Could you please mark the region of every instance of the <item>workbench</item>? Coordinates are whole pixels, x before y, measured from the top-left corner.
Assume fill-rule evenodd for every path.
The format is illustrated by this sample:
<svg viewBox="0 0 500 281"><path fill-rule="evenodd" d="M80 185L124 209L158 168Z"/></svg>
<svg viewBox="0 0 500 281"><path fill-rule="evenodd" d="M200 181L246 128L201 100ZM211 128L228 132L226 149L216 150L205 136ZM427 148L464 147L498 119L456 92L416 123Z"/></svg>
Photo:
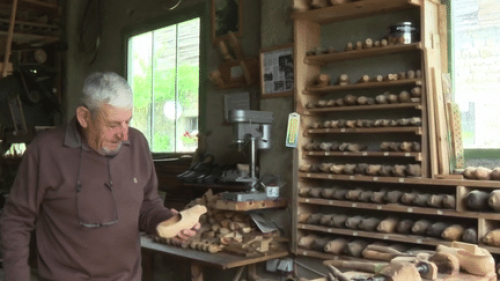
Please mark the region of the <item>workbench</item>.
<svg viewBox="0 0 500 281"><path fill-rule="evenodd" d="M203 281L203 266L212 266L223 270L227 269L240 267L238 274L241 274L245 266L253 266L258 263L273 259L285 257L289 255L288 251L270 252L258 257L245 257L221 252L212 254L211 253L194 250L170 245L162 244L153 241L151 237L145 236L141 236L141 249L143 261L143 281L153 281L153 271L154 273L153 259L154 253L159 253L189 260L191 264L191 281Z"/></svg>

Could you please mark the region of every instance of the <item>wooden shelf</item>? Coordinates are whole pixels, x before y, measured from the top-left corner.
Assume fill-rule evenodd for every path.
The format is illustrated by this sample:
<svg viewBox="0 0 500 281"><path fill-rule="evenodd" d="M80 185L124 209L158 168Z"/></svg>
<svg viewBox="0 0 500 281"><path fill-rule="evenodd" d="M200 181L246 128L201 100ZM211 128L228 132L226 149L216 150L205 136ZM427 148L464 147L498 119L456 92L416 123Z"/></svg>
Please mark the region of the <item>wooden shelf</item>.
<svg viewBox="0 0 500 281"><path fill-rule="evenodd" d="M500 181L469 180L449 179L416 178L381 177L375 177L359 175L336 175L324 173L313 173L299 172L298 176L302 178L321 179L334 180L349 181L372 182L393 183L416 184L420 185L447 186L453 187L460 186L476 187L489 188L493 188L497 189L500 188Z"/></svg>
<svg viewBox="0 0 500 281"><path fill-rule="evenodd" d="M320 88L310 87L303 91L303 95L312 95L319 96L324 95L331 92L353 90L379 88L391 87L413 85L422 85L421 79L406 79L402 80L379 82L371 82L351 84L343 86L335 85Z"/></svg>
<svg viewBox="0 0 500 281"><path fill-rule="evenodd" d="M286 207L287 203L286 199L282 198L277 199L273 200L272 199L259 201L247 201L241 202L225 200L217 200L216 203L215 209L221 210L240 211L263 210L261 209L279 208Z"/></svg>
<svg viewBox="0 0 500 281"><path fill-rule="evenodd" d="M317 129L308 129L307 132L309 134L319 134L340 133L414 133L418 135L421 134L422 130L421 127L378 127L376 128L339 128Z"/></svg>
<svg viewBox="0 0 500 281"><path fill-rule="evenodd" d="M422 107L420 103L399 103L397 104L386 104L364 105L347 106L337 107L327 107L308 109L303 111L302 114L307 115L311 115L331 112L348 111L359 111L376 110L399 109L407 109L412 108L420 111Z"/></svg>
<svg viewBox="0 0 500 281"><path fill-rule="evenodd" d="M417 161L421 161L422 157L421 158L421 153L417 152L397 152L375 151L351 152L341 152L331 151L327 152L323 151L307 151L302 154L308 156L324 156L326 157L331 156L340 157L338 156L351 157L413 157Z"/></svg>
<svg viewBox="0 0 500 281"><path fill-rule="evenodd" d="M328 54L323 54L312 56L308 56L304 58L304 63L311 65L317 65L321 66L331 62L336 62L340 61L357 59L378 56L393 54L397 53L414 51L423 49L421 43L413 43L411 44L406 44L390 45L383 47L373 47L369 49L346 51L339 52Z"/></svg>
<svg viewBox="0 0 500 281"><path fill-rule="evenodd" d="M409 213L427 215L434 215L450 217L468 218L473 219L482 218L490 220L500 220L500 218L497 213L462 212L458 212L452 209L428 208L395 204L379 204L362 202L333 200L314 198L304 198L302 197L297 199L299 203L337 207L354 208L370 210L388 211L392 212Z"/></svg>
<svg viewBox="0 0 500 281"><path fill-rule="evenodd" d="M418 7L420 6L420 1L416 0L363 0L365 1L354 2L341 5L328 7L320 9L316 9L304 12L296 12L292 14L292 19L297 20L301 20L324 24L338 21L342 21L359 17L381 14L400 10Z"/></svg>
<svg viewBox="0 0 500 281"><path fill-rule="evenodd" d="M18 33L15 32L13 36L13 43L20 44L28 44L34 46L41 46L59 41L59 37L53 36L45 36L32 34ZM8 32L4 31L0 31L0 36L7 36Z"/></svg>
<svg viewBox="0 0 500 281"><path fill-rule="evenodd" d="M60 12L60 7L56 4L58 3L50 3L42 1L34 0L18 0L18 8L24 8L31 9L39 11L42 11L51 17L58 17ZM12 0L0 0L0 4L6 6L11 7L13 2Z"/></svg>
<svg viewBox="0 0 500 281"><path fill-rule="evenodd" d="M320 226L315 225L303 224L299 223L298 226L299 229L308 230L333 234L345 235L354 237L358 237L378 239L390 241L394 241L408 243L427 245L437 246L438 245L445 245L450 246L451 242L445 240L427 237L424 237L412 235L407 235L391 233L385 233L371 232L359 230L343 229L331 228Z"/></svg>

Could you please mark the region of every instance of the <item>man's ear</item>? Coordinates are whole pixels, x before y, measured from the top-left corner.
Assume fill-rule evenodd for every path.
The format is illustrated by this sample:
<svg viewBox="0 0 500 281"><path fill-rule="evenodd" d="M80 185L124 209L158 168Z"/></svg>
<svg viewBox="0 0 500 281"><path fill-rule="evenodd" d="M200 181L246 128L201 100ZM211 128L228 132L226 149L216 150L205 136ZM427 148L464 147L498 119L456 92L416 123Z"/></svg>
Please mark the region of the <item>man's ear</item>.
<svg viewBox="0 0 500 281"><path fill-rule="evenodd" d="M76 110L76 117L79 123L83 128L87 128L89 125L90 120L91 116L90 117L90 112L86 107L82 106L78 106Z"/></svg>

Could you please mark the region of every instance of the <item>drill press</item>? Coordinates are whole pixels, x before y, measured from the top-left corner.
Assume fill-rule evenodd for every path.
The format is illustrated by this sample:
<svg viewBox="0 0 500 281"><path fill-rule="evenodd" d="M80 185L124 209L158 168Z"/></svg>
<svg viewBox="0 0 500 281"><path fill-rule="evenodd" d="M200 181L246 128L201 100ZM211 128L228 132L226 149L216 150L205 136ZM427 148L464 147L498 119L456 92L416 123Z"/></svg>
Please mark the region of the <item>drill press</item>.
<svg viewBox="0 0 500 281"><path fill-rule="evenodd" d="M257 150L262 149L269 149L272 147L271 134L271 126L273 119L273 112L242 110L230 110L228 116L228 122L233 124L234 134L235 138L233 142L237 145L238 151L249 148L249 174L241 174L223 177L222 181L247 183L250 188L250 192L242 192L224 193L223 198L227 200L243 201L260 200L265 200L266 196L265 192L257 192L258 173L256 168L257 156Z"/></svg>

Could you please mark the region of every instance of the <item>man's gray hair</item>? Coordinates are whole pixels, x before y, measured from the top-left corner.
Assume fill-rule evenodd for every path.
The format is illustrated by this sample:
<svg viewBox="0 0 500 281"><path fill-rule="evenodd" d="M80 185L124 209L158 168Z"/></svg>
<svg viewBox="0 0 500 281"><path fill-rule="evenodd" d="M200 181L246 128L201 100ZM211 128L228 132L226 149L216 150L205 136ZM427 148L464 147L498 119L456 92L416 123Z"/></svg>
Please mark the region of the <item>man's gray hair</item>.
<svg viewBox="0 0 500 281"><path fill-rule="evenodd" d="M86 79L83 86L82 93L81 104L87 107L92 114L99 110L102 105L107 104L119 108L132 109L133 105L133 91L124 78L117 74L112 72L97 72L89 75Z"/></svg>

